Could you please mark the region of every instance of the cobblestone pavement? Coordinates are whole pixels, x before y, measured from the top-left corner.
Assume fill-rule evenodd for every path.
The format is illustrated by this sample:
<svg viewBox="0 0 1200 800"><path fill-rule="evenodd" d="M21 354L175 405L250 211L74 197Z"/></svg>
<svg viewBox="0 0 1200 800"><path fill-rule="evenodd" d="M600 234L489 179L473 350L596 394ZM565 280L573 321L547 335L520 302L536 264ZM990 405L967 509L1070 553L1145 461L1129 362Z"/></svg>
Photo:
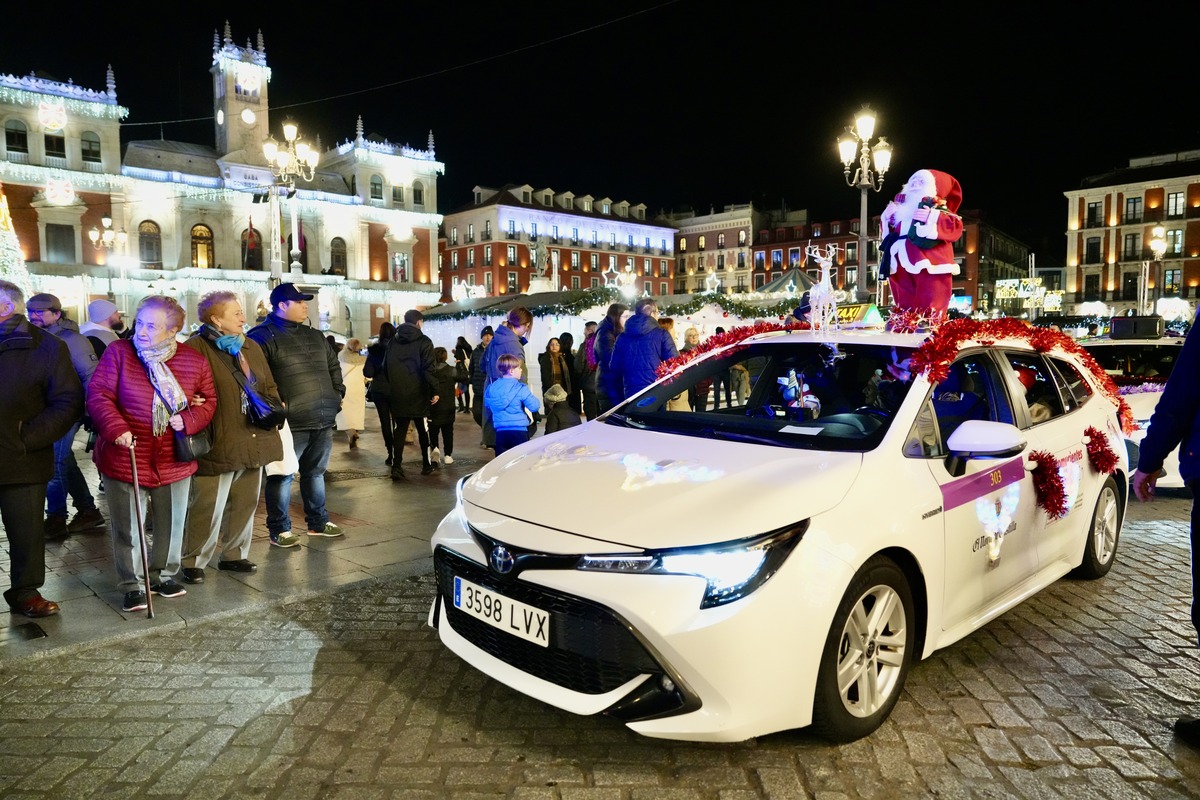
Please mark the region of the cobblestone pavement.
<svg viewBox="0 0 1200 800"><path fill-rule="evenodd" d="M1188 498L1174 496L1131 508L1116 566L1107 578L1094 582L1064 580L912 670L902 699L888 722L873 737L836 747L800 731L733 744L679 743L638 737L608 718L572 716L515 693L466 666L442 647L424 621L435 588L426 570L369 585L72 652L0 663L0 796L7 798L413 798L541 798L561 800L740 800L751 798L1183 798L1200 796L1200 753L1173 741L1169 725L1179 713L1200 710L1200 670L1186 603ZM763 680L788 680L766 668Z"/></svg>

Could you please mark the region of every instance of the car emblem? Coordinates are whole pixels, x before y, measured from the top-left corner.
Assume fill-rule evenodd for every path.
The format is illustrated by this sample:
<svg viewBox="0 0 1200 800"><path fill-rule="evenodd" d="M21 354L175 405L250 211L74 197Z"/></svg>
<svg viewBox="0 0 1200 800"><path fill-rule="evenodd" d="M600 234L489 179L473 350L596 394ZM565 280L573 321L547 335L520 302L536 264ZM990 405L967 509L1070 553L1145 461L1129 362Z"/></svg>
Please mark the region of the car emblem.
<svg viewBox="0 0 1200 800"><path fill-rule="evenodd" d="M492 570L499 574L507 574L512 571L514 564L514 558L511 552L506 549L503 545L497 545L492 550L489 556L489 564Z"/></svg>

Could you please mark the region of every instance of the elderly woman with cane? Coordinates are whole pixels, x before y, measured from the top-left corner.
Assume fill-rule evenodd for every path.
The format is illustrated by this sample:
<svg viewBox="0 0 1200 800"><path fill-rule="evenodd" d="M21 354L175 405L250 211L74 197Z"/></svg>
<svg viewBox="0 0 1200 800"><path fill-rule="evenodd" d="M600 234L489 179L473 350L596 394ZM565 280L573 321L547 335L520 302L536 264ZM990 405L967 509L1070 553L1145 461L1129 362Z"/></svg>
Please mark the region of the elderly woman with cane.
<svg viewBox="0 0 1200 800"><path fill-rule="evenodd" d="M138 586L143 574L151 593L164 597L182 596L187 591L173 579L180 569L183 535L191 478L198 463L176 457L175 434L198 434L210 424L217 405L212 372L205 357L191 348L177 346L176 335L184 324L184 310L173 298L150 295L138 305L133 338L108 345L90 383L87 406L98 434L93 458L105 480L116 569L120 586L125 592L122 610L129 612L147 609L148 597ZM138 541L137 521L144 515L147 496L152 503L154 542L149 566L144 563ZM138 481L134 485L134 462Z"/></svg>

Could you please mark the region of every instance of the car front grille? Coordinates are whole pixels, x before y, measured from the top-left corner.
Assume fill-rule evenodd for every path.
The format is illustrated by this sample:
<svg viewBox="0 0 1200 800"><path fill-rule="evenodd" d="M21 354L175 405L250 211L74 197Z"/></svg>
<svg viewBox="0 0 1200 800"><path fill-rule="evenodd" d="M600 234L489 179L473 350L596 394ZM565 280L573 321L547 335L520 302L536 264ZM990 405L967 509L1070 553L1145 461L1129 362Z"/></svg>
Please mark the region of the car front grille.
<svg viewBox="0 0 1200 800"><path fill-rule="evenodd" d="M601 605L519 580L499 581L487 568L440 545L435 551L435 570L443 615L455 631L476 646L520 670L573 691L588 694L599 694L614 690L640 674L662 674L664 670L618 616ZM515 600L534 606L551 614L549 646L543 647L497 629L453 607L453 584L456 575Z"/></svg>

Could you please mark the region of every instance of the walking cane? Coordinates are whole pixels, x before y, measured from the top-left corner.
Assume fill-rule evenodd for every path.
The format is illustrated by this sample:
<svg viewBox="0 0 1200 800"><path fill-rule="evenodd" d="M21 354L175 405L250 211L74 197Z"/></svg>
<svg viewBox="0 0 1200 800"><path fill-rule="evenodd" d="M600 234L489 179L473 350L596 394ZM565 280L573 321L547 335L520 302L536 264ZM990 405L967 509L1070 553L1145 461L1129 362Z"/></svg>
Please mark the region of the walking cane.
<svg viewBox="0 0 1200 800"><path fill-rule="evenodd" d="M129 446L129 452L131 460L134 507L142 559L145 589L147 604L147 618L153 620L154 616L149 572L150 566L148 551L143 522L135 451L136 439L134 439Z"/></svg>

